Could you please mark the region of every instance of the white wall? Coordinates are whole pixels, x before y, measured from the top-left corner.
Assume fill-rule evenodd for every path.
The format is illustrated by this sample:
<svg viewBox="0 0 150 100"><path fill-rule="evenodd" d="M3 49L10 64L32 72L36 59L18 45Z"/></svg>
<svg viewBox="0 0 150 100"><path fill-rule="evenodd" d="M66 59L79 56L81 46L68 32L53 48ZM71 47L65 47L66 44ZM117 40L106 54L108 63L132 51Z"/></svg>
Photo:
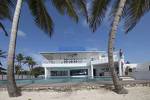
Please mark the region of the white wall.
<svg viewBox="0 0 150 100"><path fill-rule="evenodd" d="M134 72L129 73L129 76L131 76L137 80L150 80L150 71L149 70L150 62L144 62L146 63L136 64L125 64L125 67L129 66L129 68L136 69L132 71Z"/></svg>
<svg viewBox="0 0 150 100"><path fill-rule="evenodd" d="M140 71L138 72L134 72L132 73L133 77L137 80L150 80L150 71Z"/></svg>
<svg viewBox="0 0 150 100"><path fill-rule="evenodd" d="M149 71L150 62L144 62L146 63L138 64L136 70L137 71Z"/></svg>

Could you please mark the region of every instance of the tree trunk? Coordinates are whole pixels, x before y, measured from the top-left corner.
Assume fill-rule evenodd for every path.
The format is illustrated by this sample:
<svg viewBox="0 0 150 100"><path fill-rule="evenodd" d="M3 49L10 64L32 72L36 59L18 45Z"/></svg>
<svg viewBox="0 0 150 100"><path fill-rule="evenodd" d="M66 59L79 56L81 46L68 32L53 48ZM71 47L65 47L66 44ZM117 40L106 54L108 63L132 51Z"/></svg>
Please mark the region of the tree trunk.
<svg viewBox="0 0 150 100"><path fill-rule="evenodd" d="M115 91L120 94L126 94L127 92L119 82L119 80L117 74L115 70L114 63L113 55L114 45L116 32L118 27L119 23L123 10L124 6L125 6L126 0L120 0L119 5L114 18L111 30L109 34L108 49L108 55L109 65L112 76L113 83L115 88Z"/></svg>
<svg viewBox="0 0 150 100"><path fill-rule="evenodd" d="M21 79L23 79L23 73L21 69Z"/></svg>
<svg viewBox="0 0 150 100"><path fill-rule="evenodd" d="M21 9L22 4L23 0L17 0L17 3L13 19L12 27L11 32L9 47L8 56L8 64L7 75L8 83L7 87L8 93L10 97L16 97L21 95L21 93L19 89L17 88L14 76L14 62L15 52L16 46L16 42L18 27L19 20Z"/></svg>

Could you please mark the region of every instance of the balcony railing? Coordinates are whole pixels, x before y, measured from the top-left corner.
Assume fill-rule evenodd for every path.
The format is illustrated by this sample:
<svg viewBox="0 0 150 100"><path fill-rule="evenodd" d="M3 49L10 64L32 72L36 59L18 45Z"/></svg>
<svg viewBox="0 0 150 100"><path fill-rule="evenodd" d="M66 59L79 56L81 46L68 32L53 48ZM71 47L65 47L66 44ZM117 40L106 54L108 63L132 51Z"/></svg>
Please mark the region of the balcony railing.
<svg viewBox="0 0 150 100"><path fill-rule="evenodd" d="M90 61L85 59L86 60L78 60L74 59L76 60L52 60L44 61L44 63L51 64L66 64L79 63L88 63Z"/></svg>
<svg viewBox="0 0 150 100"><path fill-rule="evenodd" d="M76 59L68 60L70 59L66 60L63 60L65 59L59 60L60 59L56 60L48 60L43 62L43 63L48 64L70 64L83 63L91 63L89 62L98 63L107 63L108 62L108 58L106 56L105 58L97 59L92 59L94 60L88 59ZM118 58L116 57L114 57L114 61L118 61Z"/></svg>

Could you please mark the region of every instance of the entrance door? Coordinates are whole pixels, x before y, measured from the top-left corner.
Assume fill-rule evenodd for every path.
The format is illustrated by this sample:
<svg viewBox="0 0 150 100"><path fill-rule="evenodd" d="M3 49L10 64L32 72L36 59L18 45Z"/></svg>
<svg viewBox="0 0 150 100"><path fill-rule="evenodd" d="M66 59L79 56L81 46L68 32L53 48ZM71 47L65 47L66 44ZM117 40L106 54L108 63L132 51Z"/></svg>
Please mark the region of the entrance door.
<svg viewBox="0 0 150 100"><path fill-rule="evenodd" d="M93 75L96 76L96 69L93 69Z"/></svg>

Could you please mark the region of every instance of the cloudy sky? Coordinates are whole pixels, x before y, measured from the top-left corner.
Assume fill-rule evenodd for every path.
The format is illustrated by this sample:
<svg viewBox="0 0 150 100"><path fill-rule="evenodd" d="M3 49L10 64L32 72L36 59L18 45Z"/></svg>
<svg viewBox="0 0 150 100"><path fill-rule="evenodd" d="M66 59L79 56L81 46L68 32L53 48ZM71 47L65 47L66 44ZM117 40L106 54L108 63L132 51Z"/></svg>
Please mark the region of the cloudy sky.
<svg viewBox="0 0 150 100"><path fill-rule="evenodd" d="M22 9L21 17L19 25L19 28L17 40L17 53L24 53L25 55L29 55L33 57L34 57L34 59L40 63L43 58L40 56L39 52L59 51L59 48L73 48L76 50L79 48L83 48L86 50L98 50L107 51L107 47L108 35L110 29L109 22L108 18L106 17L101 27L97 29L98 30L94 33L90 30L84 18L81 18L78 24L77 24L71 20L68 16L64 16L60 15L52 5L48 2L47 1L47 6L50 14L52 17L55 24L54 33L52 37L51 38L48 36L36 26L31 15L27 5L25 3ZM123 30L122 25L121 23L120 25L117 34L115 45L115 49L118 50L122 48L124 52L126 60L130 61L131 62L141 62L150 61L150 30L150 13L146 14L134 29L126 35ZM9 42L9 37L5 37L1 29L0 31L0 49L7 51ZM5 25L8 31L10 31L11 27L11 23L8 21L4 21L4 25Z"/></svg>

